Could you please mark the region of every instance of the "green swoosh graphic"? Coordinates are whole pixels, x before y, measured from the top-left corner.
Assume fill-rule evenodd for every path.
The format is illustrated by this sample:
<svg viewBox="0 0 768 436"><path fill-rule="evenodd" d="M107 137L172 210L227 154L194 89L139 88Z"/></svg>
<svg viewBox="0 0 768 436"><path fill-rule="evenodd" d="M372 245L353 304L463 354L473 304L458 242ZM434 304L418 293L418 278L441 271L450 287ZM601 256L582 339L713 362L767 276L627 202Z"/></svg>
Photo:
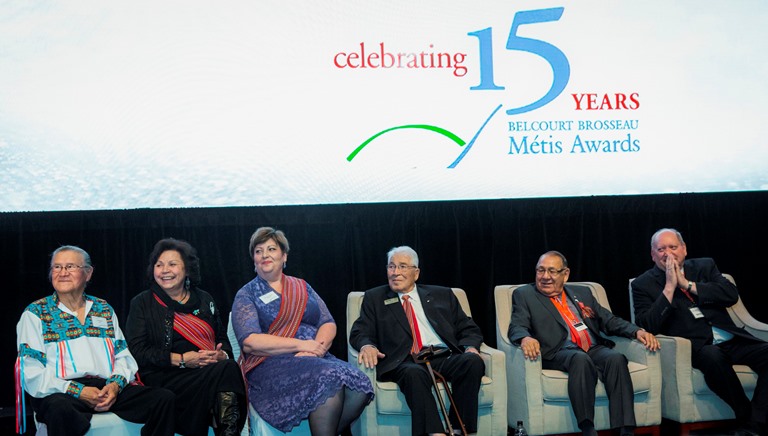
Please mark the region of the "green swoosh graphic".
<svg viewBox="0 0 768 436"><path fill-rule="evenodd" d="M356 148L346 159L351 162L362 149L376 138L386 133L394 130L414 128L417 129L423 129L435 132L449 138L460 146L464 146L466 142L453 133L445 129L435 126L423 124L414 124L408 125L398 126L386 129L373 135Z"/></svg>

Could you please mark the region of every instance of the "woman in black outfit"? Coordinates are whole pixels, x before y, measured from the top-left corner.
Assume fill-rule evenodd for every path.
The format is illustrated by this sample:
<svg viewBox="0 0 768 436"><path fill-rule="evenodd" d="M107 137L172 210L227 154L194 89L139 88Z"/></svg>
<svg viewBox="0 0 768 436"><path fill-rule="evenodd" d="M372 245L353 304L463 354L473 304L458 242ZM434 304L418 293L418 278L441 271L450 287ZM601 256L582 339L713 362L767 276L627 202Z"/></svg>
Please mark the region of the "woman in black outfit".
<svg viewBox="0 0 768 436"><path fill-rule="evenodd" d="M238 365L232 358L232 349L221 321L220 313L211 295L195 286L200 282L200 268L196 250L187 242L170 238L158 241L151 254L147 271L150 287L132 299L126 329L129 350L138 362L141 381L147 385L167 388L176 394L176 432L183 435L207 435L209 426L213 421L216 435L239 435L247 415L244 382Z"/></svg>

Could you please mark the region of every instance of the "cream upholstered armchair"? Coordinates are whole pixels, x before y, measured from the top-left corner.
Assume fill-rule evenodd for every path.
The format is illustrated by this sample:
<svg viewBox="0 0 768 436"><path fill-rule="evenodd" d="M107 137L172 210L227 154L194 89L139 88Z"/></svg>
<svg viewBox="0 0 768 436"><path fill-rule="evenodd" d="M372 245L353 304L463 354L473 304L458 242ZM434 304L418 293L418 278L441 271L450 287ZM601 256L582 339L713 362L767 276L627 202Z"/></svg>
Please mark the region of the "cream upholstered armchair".
<svg viewBox="0 0 768 436"><path fill-rule="evenodd" d="M541 359L534 361L525 359L521 348L510 343L507 335L512 311L512 293L523 284L495 286L495 292L497 347L505 353L508 385L508 422L511 427L521 419L530 434L542 435L580 432L567 392L568 373L557 370L542 369ZM658 436L661 419L661 368L659 352L649 352L639 341L613 336L609 338L616 343L615 349L627 356L634 392L634 406L638 429ZM603 383L599 381L596 388L595 429L602 430L610 428L608 400ZM601 305L610 310L604 287L595 282L572 282L569 284L587 286Z"/></svg>
<svg viewBox="0 0 768 436"><path fill-rule="evenodd" d="M673 336L657 335L662 348L661 363L663 376L662 401L662 416L667 419L681 423L680 434L687 435L690 430L712 426L712 421L734 419L735 415L732 409L719 397L708 388L702 372L691 367L691 342L687 339ZM736 304L727 309L729 314L736 325L743 327L756 337L768 341L768 325L753 318L739 298ZM752 398L757 381L757 374L745 365L733 365L734 369L748 397ZM629 279L630 302L633 322L634 320L634 304L631 285L633 279ZM733 277L727 273L722 275L735 284Z"/></svg>
<svg viewBox="0 0 768 436"><path fill-rule="evenodd" d="M287 434L274 428L260 417L251 404L248 405L249 415L246 423L240 436L256 435L263 436L281 436ZM230 312L228 320L227 334L233 350L233 359L238 360L241 353L240 347L232 325L232 316ZM303 420L299 426L293 428L288 434L298 436L311 436L308 420Z"/></svg>
<svg viewBox="0 0 768 436"><path fill-rule="evenodd" d="M375 369L367 369L362 365L358 367L370 378L374 387L375 399L368 405L359 419L352 424L352 432L355 436L364 435L409 435L411 431L411 414L404 397L395 382L380 382L376 380ZM487 435L491 436L507 434L507 420L506 416L507 406L506 377L503 353L482 343L480 350L485 366L485 375L482 379L479 397L478 418L478 435ZM350 292L347 301L347 340L353 323L359 318L360 310L364 296L364 292ZM461 289L452 288L467 316L472 316L465 292ZM348 345L348 361L357 365L358 351ZM445 404L448 405L447 396L443 393Z"/></svg>

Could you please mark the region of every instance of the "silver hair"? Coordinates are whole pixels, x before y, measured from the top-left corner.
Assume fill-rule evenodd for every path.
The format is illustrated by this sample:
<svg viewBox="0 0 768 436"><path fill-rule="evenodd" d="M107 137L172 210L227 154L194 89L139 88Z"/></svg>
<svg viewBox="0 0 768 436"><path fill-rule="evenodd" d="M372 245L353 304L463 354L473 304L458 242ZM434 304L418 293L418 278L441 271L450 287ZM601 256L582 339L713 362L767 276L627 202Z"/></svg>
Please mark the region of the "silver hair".
<svg viewBox="0 0 768 436"><path fill-rule="evenodd" d="M71 245L63 245L52 252L51 257L51 265L53 262L53 258L59 253L65 251L72 251L78 253L83 257L84 267L88 269L92 269L93 268L90 255L83 249L79 247Z"/></svg>
<svg viewBox="0 0 768 436"><path fill-rule="evenodd" d="M391 263L392 257L396 254L402 253L408 255L411 259L415 267L419 267L419 260L418 255L415 250L408 246L400 246L398 247L394 247L388 252L387 257L387 263Z"/></svg>
<svg viewBox="0 0 768 436"><path fill-rule="evenodd" d="M663 228L656 231L652 236L650 241L651 249L655 249L655 245L656 245L661 234L666 232L670 232L674 233L677 237L681 245L685 245L682 235L679 231L673 228Z"/></svg>
<svg viewBox="0 0 768 436"><path fill-rule="evenodd" d="M84 270L89 271L93 269L91 258L89 254L83 249L79 247L71 245L63 245L56 249L51 253L51 263L48 274L49 282L52 278L52 272L53 260L56 255L61 252L68 251L76 252L82 256L84 265Z"/></svg>

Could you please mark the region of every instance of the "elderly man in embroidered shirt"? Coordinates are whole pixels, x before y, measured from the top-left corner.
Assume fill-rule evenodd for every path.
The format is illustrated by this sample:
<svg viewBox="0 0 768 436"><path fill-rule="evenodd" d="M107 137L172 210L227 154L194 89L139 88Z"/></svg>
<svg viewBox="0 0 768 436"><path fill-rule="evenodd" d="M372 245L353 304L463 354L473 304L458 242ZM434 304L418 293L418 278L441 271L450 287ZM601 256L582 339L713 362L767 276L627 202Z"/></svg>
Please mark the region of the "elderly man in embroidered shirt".
<svg viewBox="0 0 768 436"><path fill-rule="evenodd" d="M33 397L31 402L38 421L46 424L48 435L83 435L88 431L92 414L110 411L128 421L145 424L141 435L172 435L174 426L174 396L170 391L132 384L138 365L130 353L112 307L104 300L85 294L85 288L93 273L90 257L87 252L76 246L63 246L53 251L49 277L55 292L51 295L33 302L25 309L17 326L17 401L23 401L22 387Z"/></svg>
<svg viewBox="0 0 768 436"><path fill-rule="evenodd" d="M626 357L613 349L615 343L603 337L600 332L639 340L651 351L659 350L659 343L655 337L641 328L614 315L598 303L587 287L566 285L570 272L565 256L556 251L549 251L541 256L536 266L535 284L521 287L513 293L513 310L508 333L509 341L520 346L526 358L534 360L542 356L542 368L568 372L568 392L579 427L585 436L597 435L594 424L595 389L598 378L604 383L609 401L610 427L619 429L622 436L633 434L636 424L633 406L633 390Z"/></svg>

